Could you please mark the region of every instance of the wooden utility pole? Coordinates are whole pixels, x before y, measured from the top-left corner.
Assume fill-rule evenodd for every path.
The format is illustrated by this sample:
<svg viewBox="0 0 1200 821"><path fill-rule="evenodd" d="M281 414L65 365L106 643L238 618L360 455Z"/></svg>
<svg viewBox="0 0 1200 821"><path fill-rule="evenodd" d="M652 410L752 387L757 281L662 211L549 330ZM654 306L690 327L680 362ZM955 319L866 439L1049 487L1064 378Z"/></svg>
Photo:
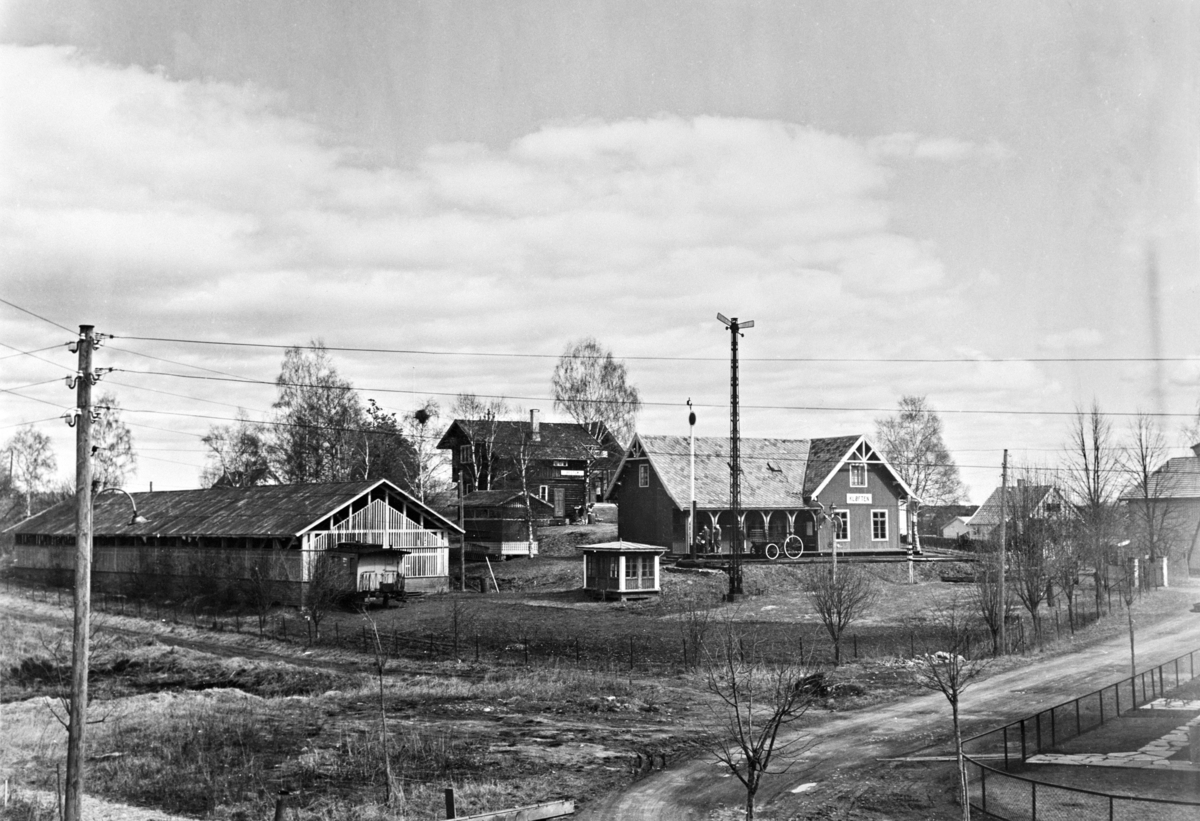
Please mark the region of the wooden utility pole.
<svg viewBox="0 0 1200 821"><path fill-rule="evenodd" d="M460 536L460 592L465 592L466 586L465 580L466 576L465 547L465 522L464 499L464 490L461 471L458 480L458 523L463 532Z"/></svg>
<svg viewBox="0 0 1200 821"><path fill-rule="evenodd" d="M1006 623L1008 598L1006 580L1007 548L1007 507L1006 503L1007 493L1007 449L1003 449L1002 480L1000 506L1000 538L999 561L999 610L1000 629L999 634L1001 653L1006 655L1008 650Z"/></svg>
<svg viewBox="0 0 1200 821"><path fill-rule="evenodd" d="M78 371L74 379L77 396L76 414L73 421L76 428L76 549L74 583L74 604L72 670L68 732L67 767L64 821L82 821L84 741L88 695L89 644L90 636L90 590L92 547L92 488L91 428L92 422L91 390L93 382L92 355L95 342L92 325L81 325L76 347L78 355Z"/></svg>

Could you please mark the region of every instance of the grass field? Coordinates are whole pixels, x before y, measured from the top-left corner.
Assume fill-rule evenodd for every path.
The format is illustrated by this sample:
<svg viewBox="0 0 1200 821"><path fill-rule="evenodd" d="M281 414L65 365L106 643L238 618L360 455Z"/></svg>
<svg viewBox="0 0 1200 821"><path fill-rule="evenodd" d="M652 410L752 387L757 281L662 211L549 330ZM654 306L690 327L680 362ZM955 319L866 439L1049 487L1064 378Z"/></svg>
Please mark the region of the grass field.
<svg viewBox="0 0 1200 821"><path fill-rule="evenodd" d="M818 667L826 660L828 646L795 572L778 566L747 567L747 597L737 604L723 604L724 575L698 572L665 573L659 600L621 605L594 603L579 594L579 559L547 557L499 564L496 576L512 580L506 593L434 595L370 614L336 613L323 627L328 643L309 649L295 610L281 610L272 620L291 624L288 642L258 637L254 625L223 615L158 607L133 618L128 602L100 602L92 667L93 716L103 721L89 728L89 793L189 816L228 819L268 818L279 789L297 790L301 819L440 818L443 788L454 786L460 814L568 797L583 803L666 761L702 754L712 706L683 648L700 633L733 623L745 638L780 654L805 652ZM54 792L66 735L55 714L70 660L63 650L69 613L52 593L31 600L25 588L0 593L0 711L7 739L0 751L0 775L16 787ZM837 695L819 705L824 710L859 709L917 691L904 651L936 645L929 618L937 607L969 594L963 585L941 582L935 568L925 568L911 586L904 567L875 568L884 593L855 631L861 652L829 675ZM873 781L846 785L846 807L893 806L890 817L907 821L956 817L943 768L929 767L927 784L897 783L883 772ZM354 651L373 620L383 633L411 637L388 662L382 690L392 777L389 808L379 694L370 656ZM1139 623L1152 621L1156 610L1178 609L1177 593L1170 590L1139 602ZM1090 636L1123 629L1123 620L1109 619L1087 628ZM1064 624L1058 647L1072 643ZM1009 657L997 669L1023 663Z"/></svg>

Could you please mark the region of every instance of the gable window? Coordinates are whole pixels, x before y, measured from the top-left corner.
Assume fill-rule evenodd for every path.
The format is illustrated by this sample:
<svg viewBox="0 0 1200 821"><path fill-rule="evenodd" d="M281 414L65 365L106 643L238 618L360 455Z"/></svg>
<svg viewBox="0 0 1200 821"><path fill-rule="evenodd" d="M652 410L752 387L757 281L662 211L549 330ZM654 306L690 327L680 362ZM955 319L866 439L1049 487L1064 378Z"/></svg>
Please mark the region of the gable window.
<svg viewBox="0 0 1200 821"><path fill-rule="evenodd" d="M849 465L850 473L850 486L861 488L867 486L867 472L865 463L852 463Z"/></svg>
<svg viewBox="0 0 1200 821"><path fill-rule="evenodd" d="M649 487L649 467L646 463L639 466L639 487L645 488Z"/></svg>
<svg viewBox="0 0 1200 821"><path fill-rule="evenodd" d="M471 445L467 444L459 446L459 460L461 464L468 464L472 462Z"/></svg>
<svg viewBox="0 0 1200 821"><path fill-rule="evenodd" d="M849 541L850 537L849 524L849 512L846 510L836 510L833 514L834 536L836 541Z"/></svg>
<svg viewBox="0 0 1200 821"><path fill-rule="evenodd" d="M873 510L871 514L872 520L872 541L886 541L888 538L888 514L887 510Z"/></svg>

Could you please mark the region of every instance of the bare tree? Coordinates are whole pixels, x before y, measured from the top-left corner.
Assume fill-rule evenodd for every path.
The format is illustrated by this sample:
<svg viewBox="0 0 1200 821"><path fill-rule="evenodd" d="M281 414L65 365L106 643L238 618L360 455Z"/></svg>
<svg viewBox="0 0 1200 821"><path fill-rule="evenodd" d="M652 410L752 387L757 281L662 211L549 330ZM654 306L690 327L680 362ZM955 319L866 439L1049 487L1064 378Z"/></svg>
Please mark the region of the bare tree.
<svg viewBox="0 0 1200 821"><path fill-rule="evenodd" d="M436 447L437 439L431 432L438 428L440 420L440 406L434 399L426 399L420 407L402 417L402 429L413 447L412 473L408 482L421 502L442 490L445 482L444 473L447 459L445 452Z"/></svg>
<svg viewBox="0 0 1200 821"><path fill-rule="evenodd" d="M1073 517L1064 515L1061 520L1061 529L1052 563L1052 581L1067 602L1069 629L1073 635L1076 625L1076 599L1079 583L1079 577L1082 571L1083 542L1079 534L1080 529L1077 520Z"/></svg>
<svg viewBox="0 0 1200 821"><path fill-rule="evenodd" d="M240 599L256 616L260 633L265 630L267 619L273 607L284 598L286 583L280 578L284 572L283 561L272 554L262 553L252 561L238 584Z"/></svg>
<svg viewBox="0 0 1200 821"><path fill-rule="evenodd" d="M320 624L331 611L342 604L355 590L356 586L353 574L343 567L340 557L330 556L324 552L320 552L311 558L310 576L303 589L304 613L308 620L310 632L310 643L320 640Z"/></svg>
<svg viewBox="0 0 1200 821"><path fill-rule="evenodd" d="M1078 530L1083 548L1083 556L1093 567L1097 612L1101 608L1108 585L1108 569L1115 522L1114 504L1119 482L1120 457L1110 422L1094 401L1089 411L1078 408L1072 418L1066 450L1066 469L1063 473L1065 487L1078 517Z"/></svg>
<svg viewBox="0 0 1200 821"><path fill-rule="evenodd" d="M467 489L484 490L492 488L498 477L500 461L496 446L496 441L501 422L509 413L508 403L502 397L483 400L472 394L458 394L450 411L470 441L469 478L465 478L464 485Z"/></svg>
<svg viewBox="0 0 1200 821"><path fill-rule="evenodd" d="M875 578L858 565L844 562L840 568L829 566L813 568L803 576L810 602L821 619L834 645L835 666L841 663L841 643L844 633L853 622L862 617L875 601L878 595L878 585Z"/></svg>
<svg viewBox="0 0 1200 821"><path fill-rule="evenodd" d="M535 523L530 490L531 475L536 468L537 453L541 443L534 441L532 430L522 433L512 458L521 490L522 509L527 539L527 555L532 557L533 551Z"/></svg>
<svg viewBox="0 0 1200 821"><path fill-rule="evenodd" d="M370 624L378 689L380 732L380 752L384 767L385 785L385 795L384 806L391 807L395 802L403 803L405 799L402 783L393 776L390 751L390 737L385 697L384 678L387 661L377 623L364 608L361 612L363 617Z"/></svg>
<svg viewBox="0 0 1200 821"><path fill-rule="evenodd" d="M1040 647L1043 636L1041 614L1041 606L1049 597L1058 546L1062 540L1060 521L1061 510L1054 509L1055 489L1035 469L1025 469L1024 476L1008 494L1008 555L1011 561L1013 590L1031 617L1036 641Z"/></svg>
<svg viewBox="0 0 1200 821"><path fill-rule="evenodd" d="M48 436L30 425L19 430L9 441L6 448L13 467L12 473L25 494L25 515L29 518L33 513L33 498L47 483L51 475L56 469L56 459Z"/></svg>
<svg viewBox="0 0 1200 821"><path fill-rule="evenodd" d="M1179 540L1181 523L1177 508L1163 498L1173 477L1157 472L1167 460L1168 447L1165 436L1152 416L1140 412L1130 424L1129 443L1125 451L1125 468L1134 480L1124 495L1133 545L1139 555L1147 556L1153 565L1160 558L1171 559L1172 547ZM1151 579L1158 579L1157 574L1152 572Z"/></svg>
<svg viewBox="0 0 1200 821"><path fill-rule="evenodd" d="M794 763L796 754L802 751L806 739L799 735L781 739L783 731L803 716L813 699L810 689L805 686L809 671L801 665L793 663L768 663L757 658L757 645L736 634L731 623L727 623L719 649L707 656L704 671L706 689L718 699L713 709L716 729L713 739L713 755L744 785L746 792L745 818L752 821L755 810L755 798L763 774L787 772Z"/></svg>
<svg viewBox="0 0 1200 821"><path fill-rule="evenodd" d="M929 405L925 396L905 395L899 401L899 412L894 416L876 419L876 444L889 462L925 505L944 505L959 502L965 497L965 489L959 477L958 469L943 440L941 419Z"/></svg>
<svg viewBox="0 0 1200 821"><path fill-rule="evenodd" d="M974 595L982 619L991 636L993 656L998 656L1007 652L1008 648L1001 647L1000 638L1002 632L1001 627L1012 614L1013 607L1011 598L1006 595L1001 585L1002 575L1000 565L1002 560L998 544L993 544L990 549L980 555L976 565L975 587Z"/></svg>
<svg viewBox="0 0 1200 821"><path fill-rule="evenodd" d="M937 610L934 621L944 638L941 648L936 652L924 654L917 659L916 670L918 681L924 688L942 693L950 705L952 718L959 785L959 796L964 821L970 821L970 807L960 722L960 703L963 692L983 673L986 665L986 659L970 659L970 624L959 601L955 599Z"/></svg>
<svg viewBox="0 0 1200 821"><path fill-rule="evenodd" d="M641 405L637 389L628 383L628 376L625 364L618 361L592 336L569 343L557 363L551 379L551 385L556 409L565 413L579 424L584 426L599 444L605 431L610 432L623 447L631 440Z"/></svg>
<svg viewBox="0 0 1200 821"><path fill-rule="evenodd" d="M106 392L97 399L95 407L102 410L100 418L92 427L93 455L93 482L99 487L123 487L127 478L136 473L137 460L131 432L122 419L120 403L112 392Z"/></svg>
<svg viewBox="0 0 1200 821"><path fill-rule="evenodd" d="M234 487L251 487L268 482L270 478L267 441L261 425L251 422L245 410L239 407L234 423L229 425L212 426L201 441L210 450L199 480L202 486L211 487L219 484Z"/></svg>

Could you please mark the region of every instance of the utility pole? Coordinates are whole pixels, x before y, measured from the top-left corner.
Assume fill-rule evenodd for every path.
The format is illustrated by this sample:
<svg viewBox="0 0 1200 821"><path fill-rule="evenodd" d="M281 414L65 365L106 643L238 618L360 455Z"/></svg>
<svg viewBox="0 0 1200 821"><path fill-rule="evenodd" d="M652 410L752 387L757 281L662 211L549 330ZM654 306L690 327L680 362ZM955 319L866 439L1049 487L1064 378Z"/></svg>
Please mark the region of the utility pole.
<svg viewBox="0 0 1200 821"><path fill-rule="evenodd" d="M687 531L688 547L688 555L692 558L696 558L696 546L695 541L697 509L695 490L695 459L694 428L696 421L696 415L692 409L692 402L690 398L686 401L689 408L689 445L690 467L690 511Z"/></svg>
<svg viewBox="0 0 1200 821"><path fill-rule="evenodd" d="M72 671L68 733L66 788L64 821L82 821L84 742L88 696L88 684L90 617L90 590L92 547L92 486L91 430L92 420L91 390L94 380L92 357L95 341L92 325L81 325L79 339L72 345L78 354L78 370L73 380L68 377L68 385L77 391L76 411L68 422L76 427L76 555L75 560Z"/></svg>
<svg viewBox="0 0 1200 821"><path fill-rule="evenodd" d="M740 510L740 449L739 404L738 343L741 331L755 326L753 320L741 322L736 318L729 319L719 312L716 317L731 331L730 426L730 505L732 518L731 553L729 568L729 600L734 600L743 594L741 555L743 541Z"/></svg>
<svg viewBox="0 0 1200 821"><path fill-rule="evenodd" d="M460 470L458 481L458 524L464 531L460 535L460 592L465 592L465 522L464 499L464 491L462 475Z"/></svg>
<svg viewBox="0 0 1200 821"><path fill-rule="evenodd" d="M1006 622L1008 598L1006 580L1007 548L1007 449L1004 449L1002 463L1002 479L1000 509L999 589L1000 627L999 635L1001 652L1006 655L1008 648Z"/></svg>

